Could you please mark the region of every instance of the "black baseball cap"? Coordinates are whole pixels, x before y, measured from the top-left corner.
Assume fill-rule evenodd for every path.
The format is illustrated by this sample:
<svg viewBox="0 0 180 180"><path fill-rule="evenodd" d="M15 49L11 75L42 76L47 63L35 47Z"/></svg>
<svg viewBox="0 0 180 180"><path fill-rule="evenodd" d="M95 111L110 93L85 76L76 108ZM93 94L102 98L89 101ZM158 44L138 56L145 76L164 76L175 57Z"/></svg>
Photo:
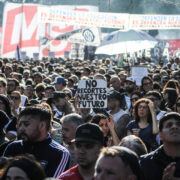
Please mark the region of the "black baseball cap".
<svg viewBox="0 0 180 180"><path fill-rule="evenodd" d="M77 127L75 137L75 139L71 141L74 142L89 142L97 144L99 144L103 145L104 141L104 136L103 132L99 126L93 123L85 123Z"/></svg>

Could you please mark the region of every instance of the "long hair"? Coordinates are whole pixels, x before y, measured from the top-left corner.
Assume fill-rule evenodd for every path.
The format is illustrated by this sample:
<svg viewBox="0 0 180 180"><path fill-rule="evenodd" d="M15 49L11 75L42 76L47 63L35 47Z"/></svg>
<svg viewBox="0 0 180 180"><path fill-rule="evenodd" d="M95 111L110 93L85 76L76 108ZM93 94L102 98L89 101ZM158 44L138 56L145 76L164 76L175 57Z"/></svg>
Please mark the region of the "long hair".
<svg viewBox="0 0 180 180"><path fill-rule="evenodd" d="M142 98L138 100L135 104L135 121L138 123L140 120L140 118L138 114L138 107L140 103L146 103L147 105L152 102L152 101L146 98ZM149 110L147 117L147 122L151 124L152 122L152 116L148 105L148 112Z"/></svg>

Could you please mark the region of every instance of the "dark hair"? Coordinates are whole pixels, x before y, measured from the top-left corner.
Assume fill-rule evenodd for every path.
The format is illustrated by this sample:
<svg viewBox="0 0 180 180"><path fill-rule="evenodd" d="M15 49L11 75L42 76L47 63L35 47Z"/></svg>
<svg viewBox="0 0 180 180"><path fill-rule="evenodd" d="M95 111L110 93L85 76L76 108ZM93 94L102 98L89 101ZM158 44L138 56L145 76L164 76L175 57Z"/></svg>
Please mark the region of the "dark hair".
<svg viewBox="0 0 180 180"><path fill-rule="evenodd" d="M13 81L15 84L15 86L19 86L19 81L17 79L13 78L8 78L7 81L10 82L8 81Z"/></svg>
<svg viewBox="0 0 180 180"><path fill-rule="evenodd" d="M50 128L50 124L52 119L52 114L51 110L44 106L40 105L32 105L34 106L29 106L25 108L25 109L21 111L19 115L19 119L23 116L29 115L32 116L38 116L40 117L40 121L45 121L47 126L47 130L48 132Z"/></svg>
<svg viewBox="0 0 180 180"><path fill-rule="evenodd" d="M173 119L180 120L180 114L176 112L172 112L165 114L159 121L159 131L161 132L162 131L164 122L170 119Z"/></svg>
<svg viewBox="0 0 180 180"><path fill-rule="evenodd" d="M94 116L92 118L90 122L93 123L97 124L98 126L101 119L104 119L109 118L104 114L99 114L101 113L97 114Z"/></svg>
<svg viewBox="0 0 180 180"><path fill-rule="evenodd" d="M144 103L149 104L151 101L152 103L152 101L146 98L142 98L138 100L137 100L134 106L135 110L135 121L137 122L141 121L140 120L138 113L138 107L140 103ZM150 109L149 112L147 116L147 122L151 124L152 122L152 116L150 112ZM149 105L148 108L149 110Z"/></svg>
<svg viewBox="0 0 180 180"><path fill-rule="evenodd" d="M4 106L5 104L6 110L5 111L9 118L13 117L12 116L11 106L10 103L9 99L7 98L8 97L2 94L0 94L0 100L3 101Z"/></svg>
<svg viewBox="0 0 180 180"><path fill-rule="evenodd" d="M140 157L140 156L145 154L148 153L147 148L143 141L142 141L140 137L133 135L129 135L125 137L120 141L119 146L120 146L126 147L132 150ZM130 142L131 144L131 146L130 147L125 144L127 141L129 145ZM133 148L131 147L133 146ZM133 142L133 145L132 144Z"/></svg>
<svg viewBox="0 0 180 180"><path fill-rule="evenodd" d="M123 162L125 166L130 168L134 175L136 175L137 179L137 180L141 180L143 179L142 176L143 172L142 174L141 170L138 157L136 153L129 149L125 147L116 146L112 146L112 147L103 148L101 152L99 157L103 156L106 157L117 157L121 158L121 159Z"/></svg>
<svg viewBox="0 0 180 180"><path fill-rule="evenodd" d="M152 91L147 92L145 96L147 97L148 96L153 96L157 98L159 100L163 99L162 98L161 94L157 91L154 90Z"/></svg>
<svg viewBox="0 0 180 180"><path fill-rule="evenodd" d="M144 80L149 80L153 85L153 83L152 79L148 76L144 76L141 81L141 88L143 92L144 90Z"/></svg>
<svg viewBox="0 0 180 180"><path fill-rule="evenodd" d="M166 92L168 95L168 103L167 101L168 108L173 108L173 107L176 102L177 97L178 95L176 89L172 88L167 88L163 91L164 95Z"/></svg>
<svg viewBox="0 0 180 180"><path fill-rule="evenodd" d="M12 167L17 167L23 170L26 174L30 180L44 180L44 179L46 176L44 171L41 165L38 161L35 160L34 156L29 154L26 154L24 155L12 157L14 158L8 161L10 162L5 163L8 164L4 167L4 171L3 175L1 179L4 180L5 180L9 169Z"/></svg>

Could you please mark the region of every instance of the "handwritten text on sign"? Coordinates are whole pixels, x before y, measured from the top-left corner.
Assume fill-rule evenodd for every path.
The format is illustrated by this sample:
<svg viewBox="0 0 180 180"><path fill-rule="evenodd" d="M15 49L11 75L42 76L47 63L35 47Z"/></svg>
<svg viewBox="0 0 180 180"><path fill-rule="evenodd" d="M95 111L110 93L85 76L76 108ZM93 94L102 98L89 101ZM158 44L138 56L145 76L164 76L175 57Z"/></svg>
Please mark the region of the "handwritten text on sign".
<svg viewBox="0 0 180 180"><path fill-rule="evenodd" d="M79 108L106 108L107 106L107 82L104 80L81 80L78 82L78 86L77 93L78 91Z"/></svg>

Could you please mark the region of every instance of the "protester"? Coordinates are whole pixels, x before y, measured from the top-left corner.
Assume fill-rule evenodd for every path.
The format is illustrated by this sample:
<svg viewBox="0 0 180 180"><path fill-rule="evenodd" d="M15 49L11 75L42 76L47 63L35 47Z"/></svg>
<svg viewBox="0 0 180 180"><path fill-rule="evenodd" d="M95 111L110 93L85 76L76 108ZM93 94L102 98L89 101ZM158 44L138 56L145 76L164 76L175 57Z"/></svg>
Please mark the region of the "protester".
<svg viewBox="0 0 180 180"><path fill-rule="evenodd" d="M153 149L157 148L156 136L158 132L157 120L154 108L153 102L148 99L144 98L142 98L138 100L135 105L135 120L133 120L127 125L128 135L130 135L132 134L140 137L146 145L148 151L155 150Z"/></svg>
<svg viewBox="0 0 180 180"><path fill-rule="evenodd" d="M77 163L75 158L74 149L74 143L72 141L75 137L76 128L80 125L84 123L82 117L79 115L75 113L71 113L71 114L66 115L61 118L62 130L62 134L63 142L64 146L68 149L71 155L70 167L72 167L76 165Z"/></svg>
<svg viewBox="0 0 180 180"><path fill-rule="evenodd" d="M91 122L92 123L94 123L98 125L102 128L104 135L104 146L108 146L117 145L119 144L119 139L115 131L114 126L114 121L112 115L109 115L109 117L103 114L96 114L96 115L92 117Z"/></svg>
<svg viewBox="0 0 180 180"><path fill-rule="evenodd" d="M76 131L75 140L74 138L75 146L75 154L77 161L78 164L60 175L59 178L61 180L87 180L85 179L93 180L94 172L94 167L99 154L100 150L103 146L104 140L104 136L102 131L99 127L98 125L91 123L86 123L79 126L78 127Z"/></svg>
<svg viewBox="0 0 180 180"><path fill-rule="evenodd" d="M2 169L1 168L2 175L0 172L0 179L3 180L8 180L6 179L13 180L17 179L28 180L44 180L46 176L42 167L40 163L36 161L34 157L31 155L24 155L22 156L16 156L9 160L9 161L6 166Z"/></svg>
<svg viewBox="0 0 180 180"><path fill-rule="evenodd" d="M70 158L68 150L59 144L52 140L49 134L50 127L52 116L51 112L47 107L39 105L35 106L31 106L26 108L20 112L18 122L18 136L20 140L21 141L15 141L9 144L5 150L4 152L4 156L12 156L24 154L26 153L33 154L36 158L41 164L43 166L47 176L50 177L57 177L64 171L68 169L69 163L69 158Z"/></svg>
<svg viewBox="0 0 180 180"><path fill-rule="evenodd" d="M107 106L110 111L109 112L113 117L115 130L120 140L125 136L127 135L127 132L126 127L130 120L130 116L123 110L125 102L123 94L121 97L120 93L115 90L110 90L109 94L108 95L108 101Z"/></svg>
<svg viewBox="0 0 180 180"><path fill-rule="evenodd" d="M178 179L180 178L180 160L179 162L180 154L180 146L179 148L180 140L180 114L175 112L171 112L166 114L160 119L159 124L159 136L162 142L162 146L161 146L157 149L151 153L143 156L141 158L141 166L145 176L145 180L150 180L155 179L159 180Z"/></svg>
<svg viewBox="0 0 180 180"><path fill-rule="evenodd" d="M127 147L128 148L135 152L138 156L139 158L142 155L144 155L148 153L146 146L143 142L138 136L133 135L129 135L125 137L124 137L119 144L119 146Z"/></svg>
<svg viewBox="0 0 180 180"><path fill-rule="evenodd" d="M134 152L127 148L118 146L114 146L112 147L108 147L102 150L97 160L95 168L95 180L143 180L143 176L141 172L140 165L138 161L138 157L137 156Z"/></svg>

